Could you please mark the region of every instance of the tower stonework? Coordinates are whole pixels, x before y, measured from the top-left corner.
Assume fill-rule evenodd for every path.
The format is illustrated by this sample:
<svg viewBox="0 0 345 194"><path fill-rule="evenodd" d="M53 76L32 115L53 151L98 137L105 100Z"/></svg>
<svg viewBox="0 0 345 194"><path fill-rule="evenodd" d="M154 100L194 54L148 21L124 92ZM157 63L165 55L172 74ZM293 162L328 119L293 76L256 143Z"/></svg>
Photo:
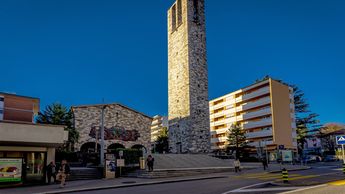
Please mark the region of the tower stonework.
<svg viewBox="0 0 345 194"><path fill-rule="evenodd" d="M208 75L206 53L206 37L205 14L205 0L177 0L168 11L168 72L169 120L169 143L170 151L174 153L206 153L210 151L210 126L209 113L208 90Z"/></svg>

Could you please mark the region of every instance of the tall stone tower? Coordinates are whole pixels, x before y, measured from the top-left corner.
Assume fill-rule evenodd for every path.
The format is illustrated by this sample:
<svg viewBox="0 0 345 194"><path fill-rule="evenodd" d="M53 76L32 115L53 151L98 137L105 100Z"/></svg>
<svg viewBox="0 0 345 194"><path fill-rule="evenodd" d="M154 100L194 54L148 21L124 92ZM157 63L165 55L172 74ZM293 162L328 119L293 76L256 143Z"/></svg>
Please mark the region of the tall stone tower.
<svg viewBox="0 0 345 194"><path fill-rule="evenodd" d="M210 129L208 91L208 75L206 53L206 36L204 0L177 0L168 11L168 70L169 120L169 143L170 151L174 153L206 153L210 151Z"/></svg>

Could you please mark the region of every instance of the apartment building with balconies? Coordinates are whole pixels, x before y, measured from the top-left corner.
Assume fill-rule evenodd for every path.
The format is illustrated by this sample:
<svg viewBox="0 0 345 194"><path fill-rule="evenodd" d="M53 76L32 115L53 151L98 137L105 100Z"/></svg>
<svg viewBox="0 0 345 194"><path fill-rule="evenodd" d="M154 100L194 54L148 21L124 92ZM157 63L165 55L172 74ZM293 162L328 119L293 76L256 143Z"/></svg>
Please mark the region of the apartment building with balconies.
<svg viewBox="0 0 345 194"><path fill-rule="evenodd" d="M168 127L168 117L164 116L157 115L153 117L153 119L151 127L151 142L154 143L157 139L159 135L165 127Z"/></svg>
<svg viewBox="0 0 345 194"><path fill-rule="evenodd" d="M248 145L252 147L251 151L256 152L259 148L263 148L269 152L271 156L275 154L278 146L283 144L285 149L297 151L297 141L293 92L292 88L280 82L270 78L252 85L236 91L215 99L209 102L210 110L211 144L212 151L220 151L225 149L228 143L227 139L229 127L235 123L239 123L245 131Z"/></svg>

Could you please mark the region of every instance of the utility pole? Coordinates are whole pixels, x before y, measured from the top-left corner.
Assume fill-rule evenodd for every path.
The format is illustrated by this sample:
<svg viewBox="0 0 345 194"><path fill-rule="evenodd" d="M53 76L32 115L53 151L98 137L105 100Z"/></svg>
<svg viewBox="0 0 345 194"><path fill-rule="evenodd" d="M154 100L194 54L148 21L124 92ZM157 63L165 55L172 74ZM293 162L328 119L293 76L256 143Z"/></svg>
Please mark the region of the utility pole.
<svg viewBox="0 0 345 194"><path fill-rule="evenodd" d="M100 134L101 138L101 142L99 143L101 143L100 156L100 165L103 166L104 166L104 111L106 107L105 105L102 106L101 115L101 130Z"/></svg>

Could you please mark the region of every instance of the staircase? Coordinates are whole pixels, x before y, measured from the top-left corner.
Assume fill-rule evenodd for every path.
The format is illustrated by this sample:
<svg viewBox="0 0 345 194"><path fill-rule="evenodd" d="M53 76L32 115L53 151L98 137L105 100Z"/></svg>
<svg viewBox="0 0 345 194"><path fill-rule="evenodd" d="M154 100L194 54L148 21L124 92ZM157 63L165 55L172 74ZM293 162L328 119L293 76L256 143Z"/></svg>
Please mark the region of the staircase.
<svg viewBox="0 0 345 194"><path fill-rule="evenodd" d="M204 154L154 154L153 157L155 158L154 167L156 169L166 169L187 168L199 168L220 167L232 167L233 165L233 160L229 159L225 159L225 160L217 158Z"/></svg>
<svg viewBox="0 0 345 194"><path fill-rule="evenodd" d="M83 180L94 179L98 179L102 178L101 172L96 168L91 168L75 167L71 167L71 173L69 177L68 176L68 180Z"/></svg>
<svg viewBox="0 0 345 194"><path fill-rule="evenodd" d="M153 154L154 160L154 172L149 172L146 170L138 170L134 172L127 173L126 177L151 178L161 178L172 177L189 176L202 174L217 173L233 171L235 169L231 166L233 165L233 160L227 159L226 160L215 158L211 156L204 154Z"/></svg>

